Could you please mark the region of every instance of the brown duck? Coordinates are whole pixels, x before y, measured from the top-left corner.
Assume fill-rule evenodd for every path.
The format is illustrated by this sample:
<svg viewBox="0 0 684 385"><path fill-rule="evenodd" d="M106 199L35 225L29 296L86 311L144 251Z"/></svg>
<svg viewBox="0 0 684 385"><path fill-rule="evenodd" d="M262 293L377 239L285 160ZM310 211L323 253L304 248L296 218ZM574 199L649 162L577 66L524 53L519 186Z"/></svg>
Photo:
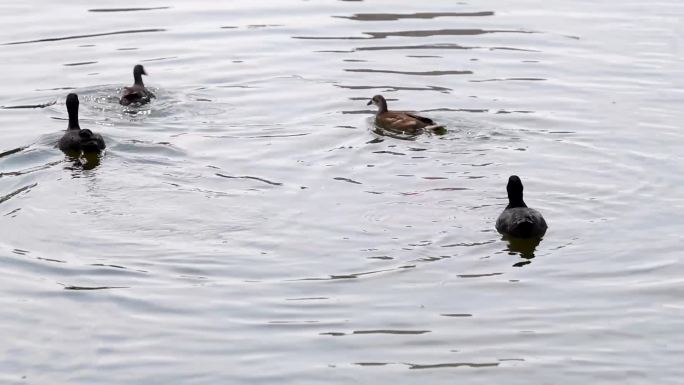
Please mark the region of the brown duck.
<svg viewBox="0 0 684 385"><path fill-rule="evenodd" d="M148 75L142 65L138 64L134 68L133 72L134 76L134 84L129 87L124 87L120 100L120 104L126 106L134 103L141 104L147 104L155 95L145 87L142 79L142 75Z"/></svg>
<svg viewBox="0 0 684 385"><path fill-rule="evenodd" d="M439 133L445 128L438 125L431 119L407 112L395 111L389 111L387 105L385 98L381 95L376 95L366 104L369 105L373 104L379 107L375 119L376 126L389 131L402 134L417 135L429 130Z"/></svg>

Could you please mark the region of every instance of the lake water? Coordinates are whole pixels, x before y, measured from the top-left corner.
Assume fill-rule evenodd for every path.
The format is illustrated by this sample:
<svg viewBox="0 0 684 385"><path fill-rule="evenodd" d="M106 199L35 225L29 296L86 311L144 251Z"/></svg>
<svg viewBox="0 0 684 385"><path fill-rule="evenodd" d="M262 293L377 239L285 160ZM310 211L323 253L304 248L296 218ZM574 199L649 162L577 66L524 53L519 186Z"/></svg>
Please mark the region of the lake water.
<svg viewBox="0 0 684 385"><path fill-rule="evenodd" d="M677 1L429 1L153 1L128 5L102 1L35 1L0 3L0 133L0 383L5 384L608 384L680 384L684 375L684 268L682 261L684 74L684 3ZM506 204L506 180L513 173L523 178L527 203L544 213L550 228L539 246L510 244L494 231L494 221ZM391 109L420 111L449 127L449 133L404 140L374 134L369 97L386 95ZM101 133L109 146L99 162L80 167L53 146L66 126L65 95L79 93L81 126ZM125 109L116 103L117 90L132 83L132 66L144 64L159 98L143 108Z"/></svg>

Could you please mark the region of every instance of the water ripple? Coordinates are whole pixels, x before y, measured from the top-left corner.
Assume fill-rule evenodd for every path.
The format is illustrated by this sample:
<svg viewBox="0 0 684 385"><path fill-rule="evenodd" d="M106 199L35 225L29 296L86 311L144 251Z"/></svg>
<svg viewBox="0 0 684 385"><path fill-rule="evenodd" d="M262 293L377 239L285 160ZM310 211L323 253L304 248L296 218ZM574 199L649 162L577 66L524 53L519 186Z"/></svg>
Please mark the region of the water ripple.
<svg viewBox="0 0 684 385"><path fill-rule="evenodd" d="M149 7L127 8L101 8L89 9L88 12L132 12L137 11L160 10L169 9L172 7L165 6L162 6L158 7Z"/></svg>
<svg viewBox="0 0 684 385"><path fill-rule="evenodd" d="M37 186L37 183L33 183L35 184L28 185L20 188L10 193L3 196L0 195L0 204L1 204L15 196L24 192L26 192L30 191L33 187ZM3 175L1 174L0 174L1 177Z"/></svg>
<svg viewBox="0 0 684 385"><path fill-rule="evenodd" d="M148 29L128 30L109 32L90 34L68 36L52 38L45 38L32 40L20 41L6 43L0 44L1 45L16 45L36 43L57 41L77 39L106 36L114 35L137 34L144 33L163 32L167 29L158 29Z"/></svg>
<svg viewBox="0 0 684 385"><path fill-rule="evenodd" d="M384 73L397 74L419 76L433 76L456 75L473 74L473 72L465 70L435 71L404 71L386 70L364 69L345 69L346 72L376 73Z"/></svg>
<svg viewBox="0 0 684 385"><path fill-rule="evenodd" d="M484 11L482 12L422 12L402 14L378 13L367 13L355 14L352 16L335 16L336 18L340 18L361 21L394 21L402 19L432 19L440 17L471 17L492 16L496 13L489 11Z"/></svg>
<svg viewBox="0 0 684 385"><path fill-rule="evenodd" d="M270 181L266 179L258 177L250 176L232 176L219 173L214 174L216 175L223 178L232 179L243 179L256 180L268 184L276 186L282 186L283 184L284 183Z"/></svg>
<svg viewBox="0 0 684 385"><path fill-rule="evenodd" d="M402 31L380 32L361 32L371 37L347 36L293 36L294 39L313 40L361 40L384 39L390 37L419 37L442 36L468 36L489 34L504 33L532 34L537 32L522 30L495 30L473 29L440 29L438 30L412 30Z"/></svg>

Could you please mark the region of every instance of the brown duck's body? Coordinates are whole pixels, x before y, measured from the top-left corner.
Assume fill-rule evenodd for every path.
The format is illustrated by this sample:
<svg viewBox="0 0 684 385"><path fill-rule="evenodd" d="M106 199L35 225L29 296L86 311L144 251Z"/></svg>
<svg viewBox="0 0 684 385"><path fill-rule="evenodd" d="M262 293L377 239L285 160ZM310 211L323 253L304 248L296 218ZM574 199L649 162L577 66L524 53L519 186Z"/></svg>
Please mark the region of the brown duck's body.
<svg viewBox="0 0 684 385"><path fill-rule="evenodd" d="M384 129L408 134L417 135L423 133L426 128L435 125L434 121L428 118L406 112L394 111L388 111L376 114L375 124Z"/></svg>
<svg viewBox="0 0 684 385"><path fill-rule="evenodd" d="M147 75L142 65L136 65L134 68L134 84L129 87L124 87L120 100L120 104L126 106L134 103L143 104L150 102L155 95L145 87L142 79L142 75Z"/></svg>
<svg viewBox="0 0 684 385"><path fill-rule="evenodd" d="M145 104L149 102L155 96L150 92L143 86L134 85L130 87L124 87L120 101L120 104L125 105L129 105L133 103Z"/></svg>
<svg viewBox="0 0 684 385"><path fill-rule="evenodd" d="M389 111L387 107L387 103L383 96L376 94L367 105L375 104L379 108L375 118L375 125L386 130L402 134L417 135L436 128L444 128L439 126L431 119L413 113L400 111Z"/></svg>

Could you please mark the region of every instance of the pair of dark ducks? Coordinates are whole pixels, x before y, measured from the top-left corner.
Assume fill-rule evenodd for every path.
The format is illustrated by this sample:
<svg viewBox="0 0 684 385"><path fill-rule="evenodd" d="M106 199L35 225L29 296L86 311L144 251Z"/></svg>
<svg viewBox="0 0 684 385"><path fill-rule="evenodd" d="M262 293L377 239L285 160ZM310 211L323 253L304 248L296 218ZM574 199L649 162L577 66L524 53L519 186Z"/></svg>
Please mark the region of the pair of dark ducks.
<svg viewBox="0 0 684 385"><path fill-rule="evenodd" d="M79 101L78 96L74 93L70 93L66 99L66 104L69 120L68 126L66 132L59 140L58 145L59 149L68 154L74 154L100 152L106 148L105 142L100 134L94 133L89 129L81 129L79 123L78 117ZM148 75L142 65L136 65L133 70L134 82L132 86L123 88L119 102L122 105L127 106L136 103L141 105L149 102L155 95L145 87L142 79L142 75Z"/></svg>

